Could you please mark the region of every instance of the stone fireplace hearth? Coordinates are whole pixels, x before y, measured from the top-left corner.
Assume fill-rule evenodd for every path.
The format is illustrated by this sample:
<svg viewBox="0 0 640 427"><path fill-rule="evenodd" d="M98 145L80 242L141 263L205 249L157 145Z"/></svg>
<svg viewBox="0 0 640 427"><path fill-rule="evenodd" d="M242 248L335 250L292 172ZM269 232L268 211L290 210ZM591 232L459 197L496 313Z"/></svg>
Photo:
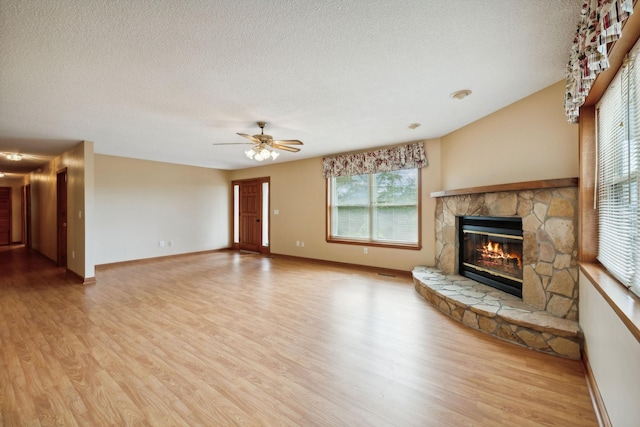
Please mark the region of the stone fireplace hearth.
<svg viewBox="0 0 640 427"><path fill-rule="evenodd" d="M577 204L577 179L541 181L432 193L432 197L436 197L436 269L415 268L414 275L417 291L442 311L468 325L525 346L571 358L578 358L581 339L578 323ZM458 218L464 216L522 217L523 241L523 260L522 299L485 286L458 275Z"/></svg>

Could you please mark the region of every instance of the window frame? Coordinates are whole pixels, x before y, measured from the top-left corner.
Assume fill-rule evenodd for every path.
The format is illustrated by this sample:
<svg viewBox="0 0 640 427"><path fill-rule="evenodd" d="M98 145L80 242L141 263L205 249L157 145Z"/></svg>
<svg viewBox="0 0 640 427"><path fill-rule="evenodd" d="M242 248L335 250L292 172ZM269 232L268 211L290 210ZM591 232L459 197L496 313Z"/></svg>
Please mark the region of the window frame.
<svg viewBox="0 0 640 427"><path fill-rule="evenodd" d="M421 168L409 168L416 170L417 179L417 189L416 187L417 199L416 205L417 211L417 243L392 242L388 241L380 241L372 239L363 239L339 237L332 235L332 212L333 208L332 201L332 181L337 177L327 177L325 180L326 189L325 193L326 219L325 229L326 233L326 243L332 243L372 247L391 248L413 250L422 250L422 173ZM370 214L369 213L370 220L373 216L372 211L375 206L370 200L369 208ZM362 174L370 177L379 172L368 174Z"/></svg>
<svg viewBox="0 0 640 427"><path fill-rule="evenodd" d="M638 94L638 83L629 83L638 76L638 70L633 68L640 66L640 44L635 44L628 55L629 59L615 74L595 106L595 129L597 169L595 180L597 191L596 215L598 222L598 241L597 260L625 287L640 297L640 289L638 282L640 255L635 241L640 234L640 228L638 199L638 171L637 166L638 146L638 129L632 122L638 118L638 113L632 114L640 105ZM601 115L605 117L604 126L601 126ZM620 262L624 257L630 257L630 261ZM606 107L606 115L601 113Z"/></svg>
<svg viewBox="0 0 640 427"><path fill-rule="evenodd" d="M578 122L579 154L579 186L580 190L579 205L579 268L588 280L588 285L593 287L602 297L616 315L634 337L640 343L640 298L614 276L597 260L598 248L598 218L594 195L597 189L596 158L596 105L622 66L626 55L640 38L640 19L629 19L624 28L625 36L611 45L609 57L611 66L607 71L598 75L584 103L580 108L580 118Z"/></svg>

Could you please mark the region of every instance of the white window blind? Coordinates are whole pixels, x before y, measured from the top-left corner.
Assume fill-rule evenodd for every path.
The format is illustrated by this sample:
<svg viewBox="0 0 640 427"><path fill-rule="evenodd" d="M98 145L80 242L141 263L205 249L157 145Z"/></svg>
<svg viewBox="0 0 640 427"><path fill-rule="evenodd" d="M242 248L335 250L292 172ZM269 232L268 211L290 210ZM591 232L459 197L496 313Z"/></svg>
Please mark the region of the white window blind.
<svg viewBox="0 0 640 427"><path fill-rule="evenodd" d="M599 246L598 259L617 279L640 295L640 210L638 203L639 196L640 142L640 66L637 45L632 51L627 61L603 95L597 107L598 179L598 190Z"/></svg>

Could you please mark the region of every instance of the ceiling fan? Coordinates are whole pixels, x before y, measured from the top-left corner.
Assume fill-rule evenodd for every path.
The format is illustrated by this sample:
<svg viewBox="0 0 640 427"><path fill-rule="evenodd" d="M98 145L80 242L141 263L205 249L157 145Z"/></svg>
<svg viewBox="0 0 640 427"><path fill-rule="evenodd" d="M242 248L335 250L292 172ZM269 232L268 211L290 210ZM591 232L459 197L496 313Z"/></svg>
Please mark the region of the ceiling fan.
<svg viewBox="0 0 640 427"><path fill-rule="evenodd" d="M293 146L298 145L304 145L300 140L274 140L272 136L264 133L264 128L268 123L260 121L257 123L261 130L261 134L251 135L240 133L237 134L253 142L246 142L243 144L254 144L254 147L244 152L249 158L261 161L271 157L274 160L280 154L269 149L277 149L292 152L297 152L301 149ZM212 145L235 145L238 143L218 143Z"/></svg>

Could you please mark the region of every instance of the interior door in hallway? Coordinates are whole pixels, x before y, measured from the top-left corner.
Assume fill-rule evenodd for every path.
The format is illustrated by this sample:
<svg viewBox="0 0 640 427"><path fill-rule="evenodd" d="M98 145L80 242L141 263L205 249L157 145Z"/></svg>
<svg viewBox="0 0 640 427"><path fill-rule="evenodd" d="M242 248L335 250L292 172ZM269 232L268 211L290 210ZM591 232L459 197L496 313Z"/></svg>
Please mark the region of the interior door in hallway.
<svg viewBox="0 0 640 427"><path fill-rule="evenodd" d="M11 187L0 187L0 245L7 245L11 244Z"/></svg>

